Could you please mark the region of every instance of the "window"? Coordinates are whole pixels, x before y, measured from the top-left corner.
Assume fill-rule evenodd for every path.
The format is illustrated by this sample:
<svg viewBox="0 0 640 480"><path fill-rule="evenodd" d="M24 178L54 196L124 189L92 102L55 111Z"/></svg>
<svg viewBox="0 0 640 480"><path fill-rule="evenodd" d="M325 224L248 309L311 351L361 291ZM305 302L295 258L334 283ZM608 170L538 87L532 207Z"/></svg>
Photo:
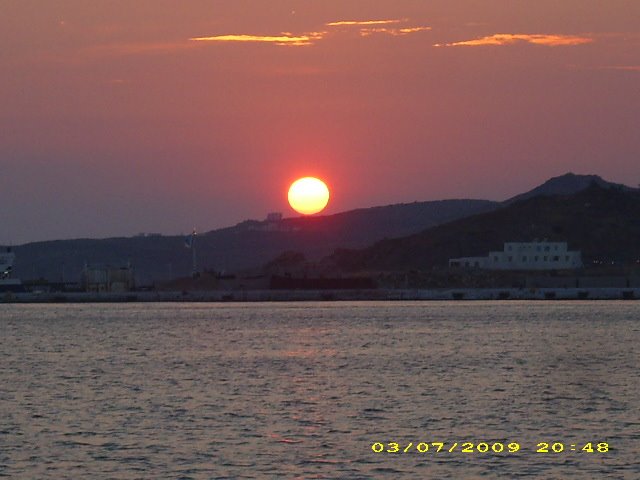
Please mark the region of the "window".
<svg viewBox="0 0 640 480"><path fill-rule="evenodd" d="M549 246L545 246L544 249L545 252L549 252L550 251L550 247Z"/></svg>
<svg viewBox="0 0 640 480"><path fill-rule="evenodd" d="M539 258L538 256L535 256L534 259L535 262L538 262Z"/></svg>
<svg viewBox="0 0 640 480"><path fill-rule="evenodd" d="M499 260L498 256L494 256L494 263L497 263Z"/></svg>
<svg viewBox="0 0 640 480"><path fill-rule="evenodd" d="M539 246L537 246L536 251L539 252L541 251L541 247Z"/></svg>
<svg viewBox="0 0 640 480"><path fill-rule="evenodd" d="M508 259L509 262L512 262L513 257L511 256L509 256Z"/></svg>
<svg viewBox="0 0 640 480"><path fill-rule="evenodd" d="M523 262L526 262L527 261L527 257L525 256L523 256L522 259Z"/></svg>
<svg viewBox="0 0 640 480"><path fill-rule="evenodd" d="M559 256L553 256L553 260L554 262L558 262L559 260Z"/></svg>

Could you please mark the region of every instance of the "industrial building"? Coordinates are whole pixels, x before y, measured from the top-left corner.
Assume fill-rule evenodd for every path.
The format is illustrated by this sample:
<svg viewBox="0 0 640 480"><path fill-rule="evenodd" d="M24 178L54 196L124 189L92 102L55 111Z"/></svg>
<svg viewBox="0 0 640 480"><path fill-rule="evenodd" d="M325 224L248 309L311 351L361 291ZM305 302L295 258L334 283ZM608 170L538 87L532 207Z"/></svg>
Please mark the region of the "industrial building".
<svg viewBox="0 0 640 480"><path fill-rule="evenodd" d="M566 242L533 241L535 242L505 242L503 251L493 251L484 257L466 257L449 259L449 267L456 268L474 268L490 270L551 270L574 269L582 267L581 251L569 251Z"/></svg>
<svg viewBox="0 0 640 480"><path fill-rule="evenodd" d="M124 292L133 290L135 288L134 271L133 267L129 265L122 267L115 267L107 265L85 265L82 274L81 284L86 292Z"/></svg>

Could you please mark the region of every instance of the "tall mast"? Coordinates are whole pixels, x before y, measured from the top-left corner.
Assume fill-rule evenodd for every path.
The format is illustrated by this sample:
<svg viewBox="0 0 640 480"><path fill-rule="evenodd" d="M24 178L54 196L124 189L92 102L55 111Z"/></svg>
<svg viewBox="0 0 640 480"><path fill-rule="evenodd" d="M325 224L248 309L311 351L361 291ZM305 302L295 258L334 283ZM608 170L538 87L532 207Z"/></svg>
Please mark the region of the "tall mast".
<svg viewBox="0 0 640 480"><path fill-rule="evenodd" d="M192 233L192 246L191 244L192 252L192 278L196 278L198 276L197 267L196 245L196 231L195 226Z"/></svg>

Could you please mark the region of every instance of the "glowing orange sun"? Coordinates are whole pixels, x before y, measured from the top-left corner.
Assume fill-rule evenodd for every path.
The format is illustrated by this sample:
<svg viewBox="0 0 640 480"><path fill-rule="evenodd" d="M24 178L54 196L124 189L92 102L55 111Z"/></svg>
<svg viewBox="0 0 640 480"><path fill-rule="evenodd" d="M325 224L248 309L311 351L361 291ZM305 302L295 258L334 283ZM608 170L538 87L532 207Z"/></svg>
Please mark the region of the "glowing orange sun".
<svg viewBox="0 0 640 480"><path fill-rule="evenodd" d="M305 177L297 180L291 184L288 193L288 200L291 207L297 212L305 215L309 215L317 213L323 210L326 206L329 200L329 190L326 184L322 181L313 177Z"/></svg>

